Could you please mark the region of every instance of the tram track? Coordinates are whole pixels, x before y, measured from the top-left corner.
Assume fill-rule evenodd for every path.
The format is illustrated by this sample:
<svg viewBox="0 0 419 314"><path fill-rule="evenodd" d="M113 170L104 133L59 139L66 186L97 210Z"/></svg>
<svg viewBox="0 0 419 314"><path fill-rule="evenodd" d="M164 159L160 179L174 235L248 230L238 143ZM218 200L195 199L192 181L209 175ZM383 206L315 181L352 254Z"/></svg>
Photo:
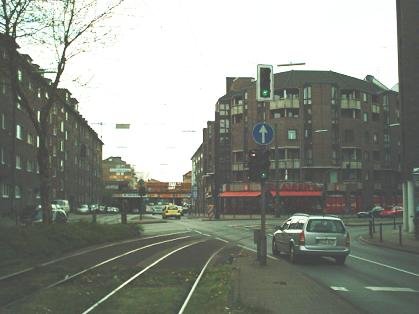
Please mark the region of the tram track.
<svg viewBox="0 0 419 314"><path fill-rule="evenodd" d="M173 237L182 233L178 233L165 235L156 236L128 241L114 245L109 245L82 252L69 256L64 259L58 259L53 262L46 262L42 266L36 267L29 271L19 273L13 276L4 276L0 283L0 310L9 308L18 303L23 302L40 292L63 284L94 270L109 264L111 264L132 254L137 254L142 251L163 245L178 241L187 240L191 238L192 234L180 237ZM83 266L87 263L88 267Z"/></svg>

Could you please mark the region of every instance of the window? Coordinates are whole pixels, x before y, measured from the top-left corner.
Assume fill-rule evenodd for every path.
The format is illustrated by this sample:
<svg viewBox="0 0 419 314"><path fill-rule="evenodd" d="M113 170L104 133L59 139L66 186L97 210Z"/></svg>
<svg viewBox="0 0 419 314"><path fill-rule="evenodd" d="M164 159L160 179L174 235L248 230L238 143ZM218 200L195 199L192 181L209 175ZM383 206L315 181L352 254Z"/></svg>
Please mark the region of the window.
<svg viewBox="0 0 419 314"><path fill-rule="evenodd" d="M37 136L36 141L36 147L39 148L40 146L40 140L39 136Z"/></svg>
<svg viewBox="0 0 419 314"><path fill-rule="evenodd" d="M22 197L21 194L21 188L19 186L15 186L15 197L16 199L20 199Z"/></svg>
<svg viewBox="0 0 419 314"><path fill-rule="evenodd" d="M60 151L63 152L64 152L64 142L65 141L61 140L60 145Z"/></svg>
<svg viewBox="0 0 419 314"><path fill-rule="evenodd" d="M41 98L41 94L42 94L41 88L38 88L37 90L37 94L38 98Z"/></svg>
<svg viewBox="0 0 419 314"><path fill-rule="evenodd" d="M17 105L16 103L17 109L22 110L21 104L21 100L22 100L20 96L18 94L17 99Z"/></svg>
<svg viewBox="0 0 419 314"><path fill-rule="evenodd" d="M3 198L9 198L10 194L10 186L6 184L2 183L1 186L1 193Z"/></svg>
<svg viewBox="0 0 419 314"><path fill-rule="evenodd" d="M28 131L27 136L27 143L31 145L33 145L33 137Z"/></svg>
<svg viewBox="0 0 419 314"><path fill-rule="evenodd" d="M65 119L67 122L68 118L68 112L65 112Z"/></svg>
<svg viewBox="0 0 419 314"><path fill-rule="evenodd" d="M22 140L23 140L23 129L18 123L16 126L16 138Z"/></svg>
<svg viewBox="0 0 419 314"><path fill-rule="evenodd" d="M2 146L0 149L0 163L3 165L5 165L6 161L5 163L5 156L4 149Z"/></svg>
<svg viewBox="0 0 419 314"><path fill-rule="evenodd" d="M18 155L16 155L16 169L22 169L21 161L21 157Z"/></svg>
<svg viewBox="0 0 419 314"><path fill-rule="evenodd" d="M379 142L378 138L378 134L376 133L374 133L373 136L373 144L378 144Z"/></svg>
<svg viewBox="0 0 419 314"><path fill-rule="evenodd" d="M21 69L18 69L18 80L21 82L23 79L23 74Z"/></svg>
<svg viewBox="0 0 419 314"><path fill-rule="evenodd" d="M62 132L64 132L64 121L61 121L60 126L61 133Z"/></svg>
<svg viewBox="0 0 419 314"><path fill-rule="evenodd" d="M368 151L364 151L364 161L368 162L370 158L370 155Z"/></svg>
<svg viewBox="0 0 419 314"><path fill-rule="evenodd" d="M380 152L378 151L373 151L373 160L376 161L380 161Z"/></svg>
<svg viewBox="0 0 419 314"><path fill-rule="evenodd" d="M29 172L33 172L33 162L31 160L27 160L27 171Z"/></svg>
<svg viewBox="0 0 419 314"><path fill-rule="evenodd" d="M4 95L6 94L6 80L4 79L1 80L0 92Z"/></svg>
<svg viewBox="0 0 419 314"><path fill-rule="evenodd" d="M333 86L331 88L331 101L332 105L335 105L336 104L337 96L337 88Z"/></svg>
<svg viewBox="0 0 419 314"><path fill-rule="evenodd" d="M368 112L364 112L363 115L363 122L368 122Z"/></svg>
<svg viewBox="0 0 419 314"><path fill-rule="evenodd" d="M311 101L311 86L308 86L304 88L304 104L309 104L313 103Z"/></svg>
<svg viewBox="0 0 419 314"><path fill-rule="evenodd" d="M41 112L39 109L37 112L37 121L40 122L41 118Z"/></svg>
<svg viewBox="0 0 419 314"><path fill-rule="evenodd" d="M362 93L363 101L366 102L367 102L367 94L366 93Z"/></svg>
<svg viewBox="0 0 419 314"><path fill-rule="evenodd" d="M296 133L297 131L293 129L292 130L288 130L288 140L296 140L297 138L297 133Z"/></svg>
<svg viewBox="0 0 419 314"><path fill-rule="evenodd" d="M4 131L6 128L6 120L5 115L6 114L2 113L1 118L1 127Z"/></svg>

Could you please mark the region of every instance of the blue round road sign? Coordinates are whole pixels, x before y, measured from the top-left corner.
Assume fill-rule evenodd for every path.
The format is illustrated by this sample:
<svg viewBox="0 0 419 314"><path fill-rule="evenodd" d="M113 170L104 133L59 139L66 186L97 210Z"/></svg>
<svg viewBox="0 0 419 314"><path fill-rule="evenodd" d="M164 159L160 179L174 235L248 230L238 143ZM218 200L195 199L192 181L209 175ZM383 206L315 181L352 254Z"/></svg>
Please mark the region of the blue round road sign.
<svg viewBox="0 0 419 314"><path fill-rule="evenodd" d="M252 135L254 140L257 144L263 145L267 145L271 143L272 142L274 133L272 128L269 124L264 122L260 122L255 125L253 129Z"/></svg>

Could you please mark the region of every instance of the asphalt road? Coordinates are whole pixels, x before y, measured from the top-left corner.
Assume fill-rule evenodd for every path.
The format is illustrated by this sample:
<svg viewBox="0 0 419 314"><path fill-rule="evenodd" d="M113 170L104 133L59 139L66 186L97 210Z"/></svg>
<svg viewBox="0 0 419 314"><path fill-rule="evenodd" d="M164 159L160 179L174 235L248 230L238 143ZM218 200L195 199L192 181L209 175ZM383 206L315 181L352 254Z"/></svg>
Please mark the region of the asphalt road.
<svg viewBox="0 0 419 314"><path fill-rule="evenodd" d="M359 235L367 233L367 227L350 227L351 239L351 253L344 266L335 265L333 259L313 259L297 266L299 270L319 283L333 290L359 308L369 313L418 313L419 305L419 255L396 251L390 249L377 247L365 244L359 241ZM194 230L234 242L252 249L256 249L253 239L252 227L258 225L258 220L234 221L203 221L199 219L184 219L180 221L170 221L166 223L145 225L145 232L150 235L163 232L171 232L183 230ZM271 254L270 249L271 237L268 235L268 253ZM267 223L273 225L278 224L269 220ZM287 256L280 255L280 259L287 259ZM273 230L268 228L268 233Z"/></svg>

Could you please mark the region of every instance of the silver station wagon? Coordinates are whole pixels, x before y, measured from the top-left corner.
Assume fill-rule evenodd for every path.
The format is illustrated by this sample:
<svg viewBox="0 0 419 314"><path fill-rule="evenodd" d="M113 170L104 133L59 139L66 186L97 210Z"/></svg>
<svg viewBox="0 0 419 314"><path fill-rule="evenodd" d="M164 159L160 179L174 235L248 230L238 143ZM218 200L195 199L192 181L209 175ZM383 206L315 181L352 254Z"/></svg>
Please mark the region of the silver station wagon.
<svg viewBox="0 0 419 314"><path fill-rule="evenodd" d="M346 259L350 252L350 238L349 234L340 218L332 216L328 216L301 214L295 214L285 221L281 226L277 226L272 238L272 253L277 256L281 252L289 254L291 263L297 262L307 255L314 256L320 256L333 257L337 264L344 264Z"/></svg>

